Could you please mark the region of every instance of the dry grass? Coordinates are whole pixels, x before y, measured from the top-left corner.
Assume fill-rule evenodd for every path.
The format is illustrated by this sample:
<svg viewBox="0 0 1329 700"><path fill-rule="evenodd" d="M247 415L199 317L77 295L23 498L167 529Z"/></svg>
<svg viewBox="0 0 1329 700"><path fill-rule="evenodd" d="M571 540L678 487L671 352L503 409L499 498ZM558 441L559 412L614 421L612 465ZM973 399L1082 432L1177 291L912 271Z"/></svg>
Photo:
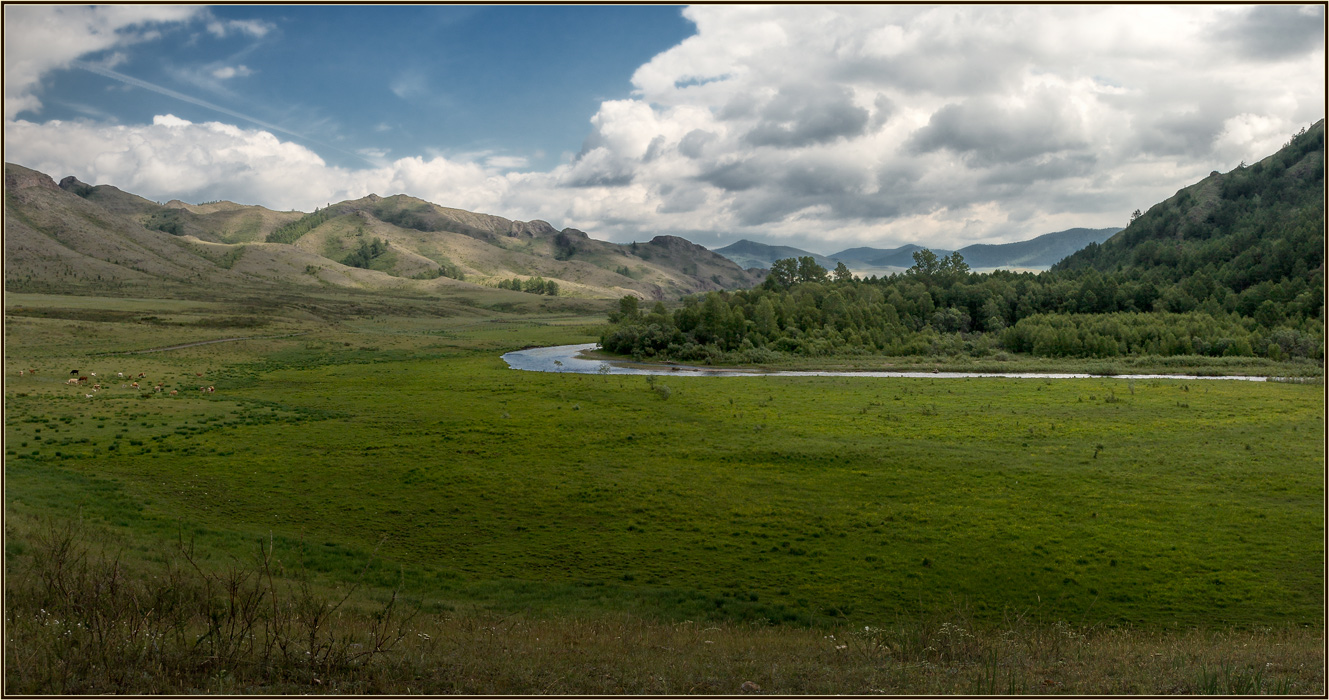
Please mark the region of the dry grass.
<svg viewBox="0 0 1329 700"><path fill-rule="evenodd" d="M815 629L780 626L651 621L625 616L543 619L471 609L428 615L406 608L392 591L322 589L263 546L250 562L215 568L197 564L186 542L158 562L122 561L111 541L70 524L47 524L24 539L31 544L7 557L5 689L6 694L142 693L731 694L1324 694L1323 630L1286 627L1214 631L1082 628L1068 623L1035 624L1014 613L998 624L980 628L961 612L948 619L890 621L880 627Z"/></svg>

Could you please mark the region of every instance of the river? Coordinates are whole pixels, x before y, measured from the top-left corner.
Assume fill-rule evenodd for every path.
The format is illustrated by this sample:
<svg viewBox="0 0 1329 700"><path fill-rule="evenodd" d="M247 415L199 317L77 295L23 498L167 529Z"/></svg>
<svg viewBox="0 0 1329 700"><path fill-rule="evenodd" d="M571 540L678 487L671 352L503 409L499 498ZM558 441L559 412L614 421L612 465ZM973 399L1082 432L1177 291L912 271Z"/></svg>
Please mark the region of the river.
<svg viewBox="0 0 1329 700"><path fill-rule="evenodd" d="M1133 374L1099 375L1075 373L1024 373L901 371L810 371L776 370L772 371L705 367L685 365L646 365L625 361L607 361L582 357L581 353L599 348L597 343L579 344L526 349L507 353L502 356L512 370L588 374L682 376L715 376L760 377L781 376L804 377L937 378L1018 378L1051 379L1094 378L1268 381L1268 376L1206 376L1163 374Z"/></svg>

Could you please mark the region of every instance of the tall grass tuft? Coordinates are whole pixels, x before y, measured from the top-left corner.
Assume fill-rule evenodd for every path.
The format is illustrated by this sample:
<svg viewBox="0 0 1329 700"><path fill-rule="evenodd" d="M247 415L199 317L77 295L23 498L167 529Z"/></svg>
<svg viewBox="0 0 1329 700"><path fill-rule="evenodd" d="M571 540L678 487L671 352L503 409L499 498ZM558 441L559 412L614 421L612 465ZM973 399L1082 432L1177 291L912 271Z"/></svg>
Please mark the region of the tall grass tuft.
<svg viewBox="0 0 1329 700"><path fill-rule="evenodd" d="M873 694L1324 694L1323 629L1297 627L1226 630L1104 628L1035 621L1011 612L998 622L980 625L961 609L946 618L903 619L866 626L845 621L830 627L654 620L621 615L546 618L474 608L429 615L404 610L395 593L354 586L337 594L284 567L269 543L261 543L252 559L215 566L181 539L159 561L126 563L114 546L78 524L48 523L9 551L6 570L5 692L9 694L368 693L411 694Z"/></svg>
<svg viewBox="0 0 1329 700"><path fill-rule="evenodd" d="M70 694L144 692L228 692L273 684L320 685L323 677L336 677L353 687L405 638L415 611L402 612L395 592L372 612L350 612L345 606L359 587L354 585L338 599L316 591L306 575L289 578L270 545L261 543L252 562L234 562L219 568L202 566L190 544L181 539L162 565L147 572L130 570L119 557L93 547L94 538L75 522L50 522L35 534L27 561L7 568L6 620L10 643L6 645L6 692Z"/></svg>

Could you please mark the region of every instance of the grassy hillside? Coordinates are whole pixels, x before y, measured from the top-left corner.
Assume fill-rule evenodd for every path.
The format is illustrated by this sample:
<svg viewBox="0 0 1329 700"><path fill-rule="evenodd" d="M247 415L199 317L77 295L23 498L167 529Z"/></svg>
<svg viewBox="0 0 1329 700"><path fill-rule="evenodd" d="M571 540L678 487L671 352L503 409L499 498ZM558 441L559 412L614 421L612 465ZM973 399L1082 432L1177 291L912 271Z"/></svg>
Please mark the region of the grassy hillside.
<svg viewBox="0 0 1329 700"><path fill-rule="evenodd" d="M12 225L6 243L6 286L12 290L117 289L204 283L211 285L343 286L367 289L398 289L429 293L459 284L495 287L498 282L538 277L557 281L561 295L613 299L630 293L645 299L666 299L703 291L749 287L761 280L716 253L667 236L633 247L599 241L576 229L557 230L544 221L523 222L443 207L404 195L348 200L311 213L281 212L226 202L191 205L176 201L161 205L106 185L91 186L68 177L58 187L45 175L11 164L6 164L7 221ZM368 256L355 254L376 240L387 249ZM155 251L151 265L142 260L144 245ZM235 266L242 259L256 264Z"/></svg>

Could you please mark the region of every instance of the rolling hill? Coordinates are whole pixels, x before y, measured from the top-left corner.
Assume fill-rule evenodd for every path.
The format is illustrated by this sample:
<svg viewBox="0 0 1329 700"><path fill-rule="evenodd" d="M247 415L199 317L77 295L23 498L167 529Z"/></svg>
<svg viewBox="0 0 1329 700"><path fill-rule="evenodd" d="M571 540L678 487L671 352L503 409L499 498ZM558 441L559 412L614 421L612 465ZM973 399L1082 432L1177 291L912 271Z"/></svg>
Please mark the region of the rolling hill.
<svg viewBox="0 0 1329 700"><path fill-rule="evenodd" d="M733 261L745 269L757 268L762 269L769 269L772 263L780 259L812 256L818 264L832 270L836 265L836 260L800 249L788 246L776 246L748 240L741 240L722 248L715 249L715 252Z"/></svg>
<svg viewBox="0 0 1329 700"><path fill-rule="evenodd" d="M1069 230L1045 234L1029 240L1002 244L977 244L964 247L958 251L973 270L1001 269L1046 269L1089 244L1103 242L1122 229L1118 228L1091 229L1075 228ZM714 251L747 268L768 268L776 259L811 256L822 266L832 270L840 262L855 271L902 271L914 265L912 254L925 246L910 244L891 249L865 247L851 248L826 256L787 246L774 246L745 239ZM931 248L940 257L956 252L948 249Z"/></svg>
<svg viewBox="0 0 1329 700"><path fill-rule="evenodd" d="M923 245L907 244L901 247L890 249L879 249L868 247L863 247L848 249L834 254L830 257L838 261L843 261L852 269L908 268L914 264L912 257L914 252L923 249ZM933 252L939 256L948 255L953 251L939 248L932 248Z"/></svg>
<svg viewBox="0 0 1329 700"><path fill-rule="evenodd" d="M1148 209L1123 230L1100 245L1091 245L1053 266L1055 270L1095 269L1105 271L1126 268L1173 282L1194 276L1195 294L1206 293L1215 283L1237 294L1261 285L1267 288L1251 296L1254 304L1271 295L1288 298L1305 292L1323 277L1324 245L1324 119L1285 143L1279 151L1249 166L1243 165L1227 173L1214 173Z"/></svg>
<svg viewBox="0 0 1329 700"><path fill-rule="evenodd" d="M1122 229L1118 227L1096 229L1076 228L1042 235L1030 240L995 245L977 244L964 247L958 251L972 268L978 269L991 268L1048 268L1070 255L1090 244L1103 242Z"/></svg>
<svg viewBox="0 0 1329 700"><path fill-rule="evenodd" d="M720 255L676 237L658 236L648 242L623 245L597 240L574 228L557 229L542 220L523 222L441 206L405 195L344 201L310 213L274 211L258 206L219 202L194 205L172 200L164 206L108 185L89 185L69 176L57 185L51 177L15 164L5 164L5 287L12 291L151 287L163 285L251 286L255 284L390 289L427 293L447 288L495 287L500 281L540 279L555 281L560 296L614 298L630 293L646 299L666 299L711 290L750 287L763 279Z"/></svg>

